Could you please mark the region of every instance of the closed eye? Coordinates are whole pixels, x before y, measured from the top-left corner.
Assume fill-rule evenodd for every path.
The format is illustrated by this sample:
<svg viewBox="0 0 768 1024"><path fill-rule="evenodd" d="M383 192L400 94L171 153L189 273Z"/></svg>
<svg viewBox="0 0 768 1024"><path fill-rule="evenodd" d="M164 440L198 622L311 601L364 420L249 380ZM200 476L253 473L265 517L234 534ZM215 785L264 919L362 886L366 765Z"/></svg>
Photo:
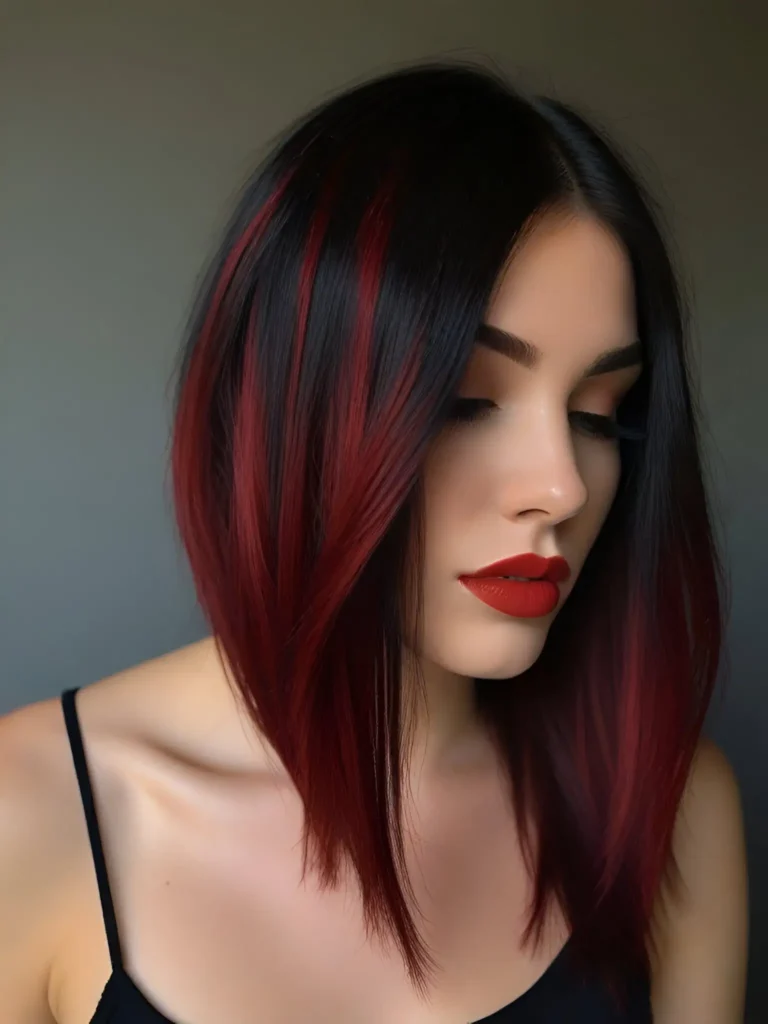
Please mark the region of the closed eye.
<svg viewBox="0 0 768 1024"><path fill-rule="evenodd" d="M457 398L454 401L449 413L449 419L453 421L462 422L467 422L477 420L484 417L488 412L497 407L493 401L486 399Z"/></svg>
<svg viewBox="0 0 768 1024"><path fill-rule="evenodd" d="M643 440L646 436L646 431L626 426L607 416L581 411L573 411L568 414L571 425L587 436L608 440ZM456 398L448 415L450 420L457 423L475 422L486 418L498 406L490 399Z"/></svg>
<svg viewBox="0 0 768 1024"><path fill-rule="evenodd" d="M570 422L576 424L580 430L590 436L611 440L643 440L646 436L645 431L640 430L626 426L609 417L587 412L574 411L569 414Z"/></svg>

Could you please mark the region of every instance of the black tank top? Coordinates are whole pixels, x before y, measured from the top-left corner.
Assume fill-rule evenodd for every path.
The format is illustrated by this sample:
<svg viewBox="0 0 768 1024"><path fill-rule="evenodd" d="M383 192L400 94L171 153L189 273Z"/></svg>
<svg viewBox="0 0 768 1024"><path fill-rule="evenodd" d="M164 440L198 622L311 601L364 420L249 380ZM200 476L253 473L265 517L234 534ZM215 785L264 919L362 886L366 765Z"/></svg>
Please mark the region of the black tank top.
<svg viewBox="0 0 768 1024"><path fill-rule="evenodd" d="M470 1024L653 1024L648 978L640 978L634 983L627 1009L620 1014L613 1005L606 991L576 974L569 958L569 947L568 942L539 979L517 999L490 1015ZM90 842L112 968L90 1024L183 1024L171 1020L152 1005L125 969L91 784L75 702L76 687L61 694L61 701ZM255 1007L254 1024L261 1020Z"/></svg>

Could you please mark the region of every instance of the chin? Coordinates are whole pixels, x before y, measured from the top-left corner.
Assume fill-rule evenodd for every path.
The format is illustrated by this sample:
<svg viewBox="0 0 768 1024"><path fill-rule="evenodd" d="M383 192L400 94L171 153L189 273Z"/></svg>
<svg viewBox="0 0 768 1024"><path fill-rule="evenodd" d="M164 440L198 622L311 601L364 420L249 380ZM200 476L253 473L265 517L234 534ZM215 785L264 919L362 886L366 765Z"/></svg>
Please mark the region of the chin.
<svg viewBox="0 0 768 1024"><path fill-rule="evenodd" d="M535 619L514 619L492 625L485 623L474 628L446 629L436 636L428 631L422 650L427 658L447 671L470 678L505 679L520 675L532 666L541 654L554 615Z"/></svg>

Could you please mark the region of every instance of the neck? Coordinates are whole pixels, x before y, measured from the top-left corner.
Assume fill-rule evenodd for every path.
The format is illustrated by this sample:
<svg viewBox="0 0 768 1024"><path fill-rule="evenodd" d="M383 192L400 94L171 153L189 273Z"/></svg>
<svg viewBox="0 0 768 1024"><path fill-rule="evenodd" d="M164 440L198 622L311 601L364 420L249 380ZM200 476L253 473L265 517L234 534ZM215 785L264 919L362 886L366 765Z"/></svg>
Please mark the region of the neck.
<svg viewBox="0 0 768 1024"><path fill-rule="evenodd" d="M407 775L412 785L418 786L447 779L463 769L473 768L480 761L487 763L490 749L487 731L478 718L475 706L474 680L448 671L407 651L404 657L402 675L402 707L403 745L408 767ZM218 680L217 692L229 691L218 712L204 701L192 702L194 706L208 708L204 716L210 730L212 721L220 722L220 732L230 758L245 768L255 754L250 728L243 720L244 711L236 706L230 682L231 672L219 658L212 638L208 637L197 646L207 652L206 656L208 689L212 676ZM269 758L276 766L279 759L262 737L259 742L270 752ZM237 719L241 725L236 729L232 729Z"/></svg>
<svg viewBox="0 0 768 1024"><path fill-rule="evenodd" d="M407 651L404 661L402 683L404 736L409 764L408 774L413 782L440 780L477 763L480 756L486 763L490 748L487 730L480 720L476 709L474 680L448 671Z"/></svg>

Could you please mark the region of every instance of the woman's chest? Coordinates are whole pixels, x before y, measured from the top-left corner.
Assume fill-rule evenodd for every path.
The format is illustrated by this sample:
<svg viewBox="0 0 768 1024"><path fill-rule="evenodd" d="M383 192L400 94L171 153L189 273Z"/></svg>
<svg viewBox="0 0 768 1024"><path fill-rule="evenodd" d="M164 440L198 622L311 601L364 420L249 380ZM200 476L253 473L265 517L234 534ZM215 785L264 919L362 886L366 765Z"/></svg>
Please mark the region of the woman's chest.
<svg viewBox="0 0 768 1024"><path fill-rule="evenodd" d="M177 1024L303 1024L307 1021L337 1024L462 1024L488 1015L515 999L538 979L566 940L565 922L556 913L539 952L520 949L526 909L531 892L512 819L498 793L458 792L423 806L405 835L405 853L413 895L413 917L438 967L426 1002L419 999L394 942L366 932L359 887L354 871L345 866L336 889L322 890L311 871L302 882L301 811L293 799L266 800L259 815L243 818L240 828L203 816L134 821L134 836L115 842L121 823L111 823L110 869L126 969L150 1002ZM64 1024L84 1024L110 969L103 952L103 927L94 886L80 930L78 966L73 964L75 988L70 1004L78 1008Z"/></svg>

